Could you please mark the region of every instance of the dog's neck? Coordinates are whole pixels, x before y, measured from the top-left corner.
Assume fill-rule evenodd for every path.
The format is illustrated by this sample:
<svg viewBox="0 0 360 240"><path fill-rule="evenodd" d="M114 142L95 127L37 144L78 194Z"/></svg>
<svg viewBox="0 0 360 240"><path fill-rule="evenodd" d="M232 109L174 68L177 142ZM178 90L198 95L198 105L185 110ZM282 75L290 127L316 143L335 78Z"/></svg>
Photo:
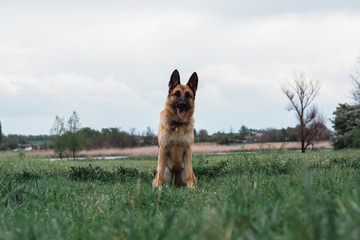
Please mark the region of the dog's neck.
<svg viewBox="0 0 360 240"><path fill-rule="evenodd" d="M173 121L172 122L170 126L171 130L175 132L178 132L179 128L180 127L186 123Z"/></svg>

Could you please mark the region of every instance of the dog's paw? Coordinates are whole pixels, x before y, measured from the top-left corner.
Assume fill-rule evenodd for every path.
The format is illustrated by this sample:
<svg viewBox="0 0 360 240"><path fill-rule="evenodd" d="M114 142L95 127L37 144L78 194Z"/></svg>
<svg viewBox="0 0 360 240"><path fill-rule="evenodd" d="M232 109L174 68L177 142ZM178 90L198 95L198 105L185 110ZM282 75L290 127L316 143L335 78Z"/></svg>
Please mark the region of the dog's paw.
<svg viewBox="0 0 360 240"><path fill-rule="evenodd" d="M187 182L186 187L189 189L194 189L195 188L195 184L191 181L192 182Z"/></svg>
<svg viewBox="0 0 360 240"><path fill-rule="evenodd" d="M154 188L162 188L164 182L158 181L154 180L156 181L153 181L153 185L152 183L153 187Z"/></svg>

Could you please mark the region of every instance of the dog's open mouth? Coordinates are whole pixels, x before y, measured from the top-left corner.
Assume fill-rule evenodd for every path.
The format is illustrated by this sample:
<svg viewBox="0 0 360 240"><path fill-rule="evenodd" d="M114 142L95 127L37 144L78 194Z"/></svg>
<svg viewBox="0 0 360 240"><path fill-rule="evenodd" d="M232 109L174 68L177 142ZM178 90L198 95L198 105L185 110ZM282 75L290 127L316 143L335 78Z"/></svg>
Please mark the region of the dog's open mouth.
<svg viewBox="0 0 360 240"><path fill-rule="evenodd" d="M185 109L179 110L181 109L177 108L177 116L182 120L184 117L186 113Z"/></svg>

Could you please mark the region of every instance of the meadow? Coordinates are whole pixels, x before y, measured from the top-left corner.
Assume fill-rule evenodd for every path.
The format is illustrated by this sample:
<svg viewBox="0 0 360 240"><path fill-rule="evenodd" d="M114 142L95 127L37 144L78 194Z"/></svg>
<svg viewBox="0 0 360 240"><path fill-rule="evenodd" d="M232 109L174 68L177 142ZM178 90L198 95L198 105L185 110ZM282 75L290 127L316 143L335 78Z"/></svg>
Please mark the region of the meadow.
<svg viewBox="0 0 360 240"><path fill-rule="evenodd" d="M165 186L161 189L153 188L152 183L156 165L156 157L132 157L114 160L50 161L40 156L29 157L23 154L0 153L0 239L359 239L360 233L360 150L324 151L309 151L303 155L297 151L279 150L263 150L254 152L243 151L218 155L200 154L194 155L193 164L198 183L195 189L178 188L171 186Z"/></svg>

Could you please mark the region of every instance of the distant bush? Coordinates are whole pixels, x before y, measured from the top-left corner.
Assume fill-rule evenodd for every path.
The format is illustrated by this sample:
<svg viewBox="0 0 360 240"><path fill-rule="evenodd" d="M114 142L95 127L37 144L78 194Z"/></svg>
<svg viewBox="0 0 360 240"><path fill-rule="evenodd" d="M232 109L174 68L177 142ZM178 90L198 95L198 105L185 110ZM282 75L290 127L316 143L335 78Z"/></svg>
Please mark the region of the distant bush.
<svg viewBox="0 0 360 240"><path fill-rule="evenodd" d="M345 146L352 148L360 148L360 126L357 127L357 128L351 131L345 133L344 136L344 142Z"/></svg>
<svg viewBox="0 0 360 240"><path fill-rule="evenodd" d="M227 162L223 161L220 162L209 166L194 166L193 169L195 175L197 179L206 178L212 178L220 176L226 173L227 172L226 167L228 165Z"/></svg>
<svg viewBox="0 0 360 240"><path fill-rule="evenodd" d="M332 121L335 132L334 136L332 140L335 149L340 149L348 147L351 148L360 148L360 105L339 104L334 113L335 117Z"/></svg>
<svg viewBox="0 0 360 240"><path fill-rule="evenodd" d="M39 179L42 177L39 174L30 172L24 170L23 172L19 173L15 173L14 176L15 179L22 182L23 181L31 180L35 179Z"/></svg>
<svg viewBox="0 0 360 240"><path fill-rule="evenodd" d="M360 167L360 158L353 158L351 159L343 157L337 157L339 158L334 158L330 160L330 166L338 166L342 168L350 168L359 169Z"/></svg>
<svg viewBox="0 0 360 240"><path fill-rule="evenodd" d="M106 171L99 167L98 166L94 167L90 164L86 167L71 167L69 174L70 179L76 181L80 181L97 180L107 182L116 182L118 181L123 182L133 180L140 178L146 181L152 181L155 174L142 171L140 171L136 168L130 168L118 167L112 171Z"/></svg>

